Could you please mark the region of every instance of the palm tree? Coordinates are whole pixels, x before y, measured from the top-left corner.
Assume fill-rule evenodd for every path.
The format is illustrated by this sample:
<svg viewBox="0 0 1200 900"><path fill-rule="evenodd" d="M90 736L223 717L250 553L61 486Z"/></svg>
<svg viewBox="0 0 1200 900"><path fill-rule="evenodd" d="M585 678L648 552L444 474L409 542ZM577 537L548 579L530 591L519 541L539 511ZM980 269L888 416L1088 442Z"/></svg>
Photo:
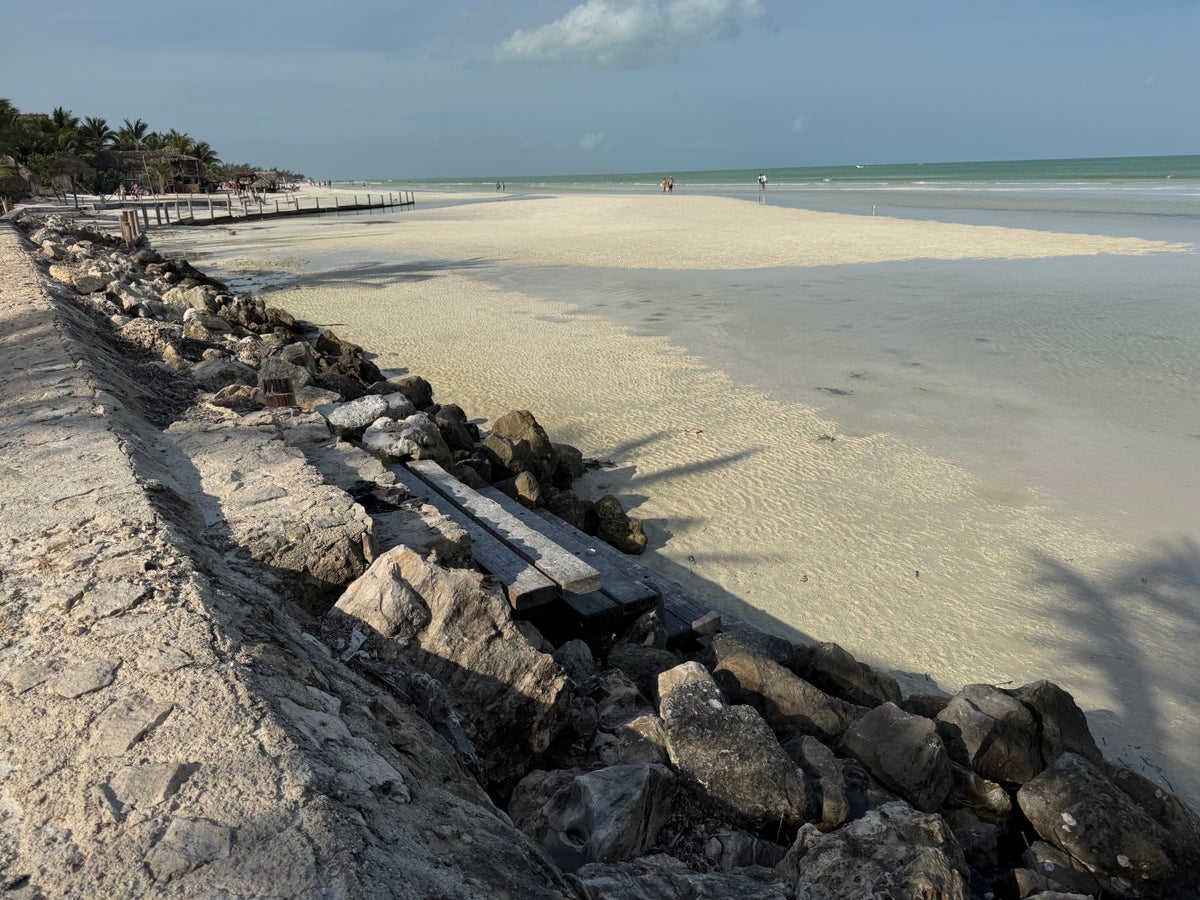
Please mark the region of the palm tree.
<svg viewBox="0 0 1200 900"><path fill-rule="evenodd" d="M116 144L119 149L126 150L138 150L143 149L143 145L147 137L149 130L149 125L139 118L131 122L127 117L116 133Z"/></svg>
<svg viewBox="0 0 1200 900"><path fill-rule="evenodd" d="M190 149L190 155L194 156L198 162L201 176L206 178L213 174L221 161L213 148L206 142L201 141L193 144Z"/></svg>
<svg viewBox="0 0 1200 900"><path fill-rule="evenodd" d="M117 133L110 127L104 118L86 117L79 129L83 145L90 151L94 153L104 149L117 137Z"/></svg>
<svg viewBox="0 0 1200 900"><path fill-rule="evenodd" d="M164 146L170 146L175 148L186 154L191 155L191 149L194 142L190 136L174 129L171 129L161 135Z"/></svg>

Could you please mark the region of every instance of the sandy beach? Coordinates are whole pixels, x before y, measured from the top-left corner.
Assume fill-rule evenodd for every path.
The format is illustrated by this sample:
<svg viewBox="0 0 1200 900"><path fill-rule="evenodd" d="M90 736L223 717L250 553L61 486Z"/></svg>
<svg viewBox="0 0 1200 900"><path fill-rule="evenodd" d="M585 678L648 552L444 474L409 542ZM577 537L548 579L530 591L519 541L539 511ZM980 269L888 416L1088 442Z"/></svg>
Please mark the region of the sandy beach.
<svg viewBox="0 0 1200 900"><path fill-rule="evenodd" d="M248 223L235 229L182 229L154 236L157 248L186 255L216 275L274 285L267 300L377 352L379 365L427 376L442 399L486 420L518 407L531 409L552 436L612 465L589 476L589 490L615 492L646 525L651 547L644 560L724 609L767 629L797 638L837 641L862 659L895 672L909 692L950 691L973 681L1012 686L1047 677L1074 693L1106 752L1196 802L1200 795L1200 713L1196 701L1196 530L1138 544L1152 529L1114 530L1034 489L998 491L980 462L939 455L887 430L850 436L811 405L764 392L668 337L637 334L624 324L512 286L537 282L539 270L571 269L577 281L592 271L599 292L610 270L730 271L936 261L1169 256L1193 251L1191 245L1139 239L812 212L712 197L681 196L421 197L414 212ZM703 315L674 300L675 315Z"/></svg>

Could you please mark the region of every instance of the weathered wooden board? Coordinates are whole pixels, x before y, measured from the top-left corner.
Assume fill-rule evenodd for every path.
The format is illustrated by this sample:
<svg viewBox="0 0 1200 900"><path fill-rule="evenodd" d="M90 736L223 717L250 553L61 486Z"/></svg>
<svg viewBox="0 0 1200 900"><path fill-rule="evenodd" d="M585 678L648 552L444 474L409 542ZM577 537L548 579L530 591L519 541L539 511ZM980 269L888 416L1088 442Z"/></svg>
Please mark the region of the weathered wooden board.
<svg viewBox="0 0 1200 900"><path fill-rule="evenodd" d="M518 555L464 512L403 466L390 467L397 480L415 497L420 497L465 530L471 537L473 554L477 563L503 585L510 604L515 610L525 610L551 602L559 596L558 586L529 562Z"/></svg>
<svg viewBox="0 0 1200 900"><path fill-rule="evenodd" d="M590 541L589 546L596 550L597 556L602 556L623 569L629 577L640 580L661 596L668 634L668 644L672 646L693 637L692 623L700 619L709 612L710 608L688 593L682 585L643 566L625 554L605 542L589 536L545 510L536 510L535 514L546 520L552 520L581 541Z"/></svg>
<svg viewBox="0 0 1200 900"><path fill-rule="evenodd" d="M489 531L530 562L568 594L585 594L600 590L602 581L600 573L592 566L576 557L504 510L498 503L481 495L449 474L436 463L429 460L417 460L407 464L410 471L415 473L443 496L479 522Z"/></svg>
<svg viewBox="0 0 1200 900"><path fill-rule="evenodd" d="M601 541L569 526L567 522L553 515L542 515L523 506L493 486L479 490L480 495L493 500L513 516L544 535L565 550L586 562L600 572L602 580L602 591L621 605L642 605L658 596L658 591L650 585L629 575L623 562L600 552L597 546Z"/></svg>

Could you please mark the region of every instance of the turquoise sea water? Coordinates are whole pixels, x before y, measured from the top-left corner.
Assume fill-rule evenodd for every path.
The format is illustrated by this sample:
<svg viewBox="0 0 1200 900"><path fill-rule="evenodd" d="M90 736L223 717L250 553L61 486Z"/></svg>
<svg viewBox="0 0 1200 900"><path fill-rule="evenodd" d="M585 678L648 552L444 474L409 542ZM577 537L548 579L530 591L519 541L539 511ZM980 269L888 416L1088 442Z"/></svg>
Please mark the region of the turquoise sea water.
<svg viewBox="0 0 1200 900"><path fill-rule="evenodd" d="M1200 189L1200 155L1026 160L772 168L567 175L520 175L499 173L487 176L424 178L387 178L366 182L386 189L469 190L494 189L496 180L503 180L508 190L656 190L661 180L669 175L675 178L678 190L702 188L704 193L722 193L747 189L757 191L757 176L761 171L768 176L770 188L809 187L826 184L873 186L909 186L927 184L1045 183L1180 181L1189 182L1188 189Z"/></svg>

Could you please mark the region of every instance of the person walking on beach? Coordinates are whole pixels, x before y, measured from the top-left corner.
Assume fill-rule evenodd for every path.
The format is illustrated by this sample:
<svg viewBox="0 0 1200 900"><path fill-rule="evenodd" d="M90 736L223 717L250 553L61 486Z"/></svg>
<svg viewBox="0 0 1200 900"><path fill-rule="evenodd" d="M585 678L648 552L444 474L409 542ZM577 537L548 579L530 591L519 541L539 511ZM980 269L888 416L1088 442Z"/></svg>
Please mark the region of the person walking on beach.
<svg viewBox="0 0 1200 900"><path fill-rule="evenodd" d="M660 185L661 190L664 194L667 190L667 179L665 178L661 180Z"/></svg>
<svg viewBox="0 0 1200 900"><path fill-rule="evenodd" d="M767 177L761 172L758 176L758 181L759 187L761 192L765 191L766 186L768 182Z"/></svg>
<svg viewBox="0 0 1200 900"><path fill-rule="evenodd" d="M498 180L496 183L496 191L499 192L501 191L501 182Z"/></svg>
<svg viewBox="0 0 1200 900"><path fill-rule="evenodd" d="M666 189L668 193L673 192L674 184L675 184L673 176L669 176L666 182Z"/></svg>

